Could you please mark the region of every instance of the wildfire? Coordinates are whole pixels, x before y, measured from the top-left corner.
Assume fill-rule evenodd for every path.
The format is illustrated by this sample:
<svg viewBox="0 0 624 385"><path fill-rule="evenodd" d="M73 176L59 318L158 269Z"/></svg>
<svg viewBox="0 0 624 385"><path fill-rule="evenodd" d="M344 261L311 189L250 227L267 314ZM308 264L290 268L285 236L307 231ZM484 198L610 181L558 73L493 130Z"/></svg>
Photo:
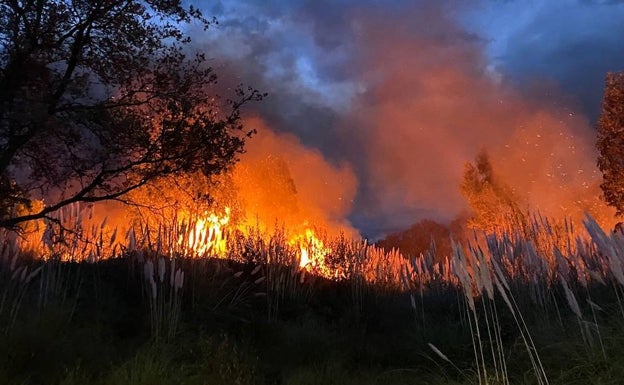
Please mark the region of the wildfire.
<svg viewBox="0 0 624 385"><path fill-rule="evenodd" d="M225 206L223 215L219 215L213 212L211 213L205 212L204 215L194 220L182 220L181 224L181 228L187 231L181 231L179 235L178 244L195 255L208 255L222 258L226 257L228 249L227 244L228 240L227 227L230 222L231 209ZM193 216L186 214L187 219Z"/></svg>
<svg viewBox="0 0 624 385"><path fill-rule="evenodd" d="M333 251L330 248L325 246L324 242L316 236L314 230L307 228L305 232L294 237L290 241L291 245L298 245L300 254L299 268L312 272L313 271L324 276L331 276L332 273L326 265L325 261L325 257Z"/></svg>
<svg viewBox="0 0 624 385"><path fill-rule="evenodd" d="M188 254L199 256L208 256L222 258L226 258L228 254L229 230L234 226L238 231L245 232L244 226L237 226L230 221L231 208L225 207L221 216L215 212L206 212L201 216L185 213L181 222L179 235L177 243L181 250ZM289 245L298 249L299 259L299 267L304 270L329 277L334 275L327 265L325 259L332 251L317 235L313 229L307 227L303 232L290 236Z"/></svg>

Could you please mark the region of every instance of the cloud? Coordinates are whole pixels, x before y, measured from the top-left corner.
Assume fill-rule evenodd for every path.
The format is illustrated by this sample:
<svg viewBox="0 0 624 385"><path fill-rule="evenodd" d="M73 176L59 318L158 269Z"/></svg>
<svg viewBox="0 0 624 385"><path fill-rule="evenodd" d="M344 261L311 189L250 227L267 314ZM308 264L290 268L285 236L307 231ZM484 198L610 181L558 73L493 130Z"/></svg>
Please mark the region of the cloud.
<svg viewBox="0 0 624 385"><path fill-rule="evenodd" d="M569 213L582 185L582 195L597 196L591 121L584 117L589 105L599 99L604 69L618 61L622 48L612 38L623 27L612 23L621 5L592 5L572 2L569 10L559 2L462 2L455 1L385 2L378 1L327 3L322 1L266 2L261 3L223 2L215 9L226 16L215 30L194 38L197 46L212 56L224 90L242 82L268 92L270 97L247 112L262 118L261 127L295 135L306 148L317 148L317 155L332 168L349 164L358 185L351 212L341 210L364 235L376 236L405 226L425 217L447 221L466 207L458 189L464 162L470 161L483 146L491 152L498 168L531 205L552 213ZM584 107L579 111L568 103L570 94L579 99ZM488 18L500 29L499 33L486 23ZM584 10L595 16L598 20L583 16ZM472 10L486 10L479 18Z"/></svg>
<svg viewBox="0 0 624 385"><path fill-rule="evenodd" d="M553 81L578 104L582 111L594 121L598 114L605 72L624 70L624 45L620 42L624 33L624 1L557 0L533 2L515 0L503 2L485 1L482 6L464 17L466 23L490 42L487 52L491 61L518 85L534 81Z"/></svg>

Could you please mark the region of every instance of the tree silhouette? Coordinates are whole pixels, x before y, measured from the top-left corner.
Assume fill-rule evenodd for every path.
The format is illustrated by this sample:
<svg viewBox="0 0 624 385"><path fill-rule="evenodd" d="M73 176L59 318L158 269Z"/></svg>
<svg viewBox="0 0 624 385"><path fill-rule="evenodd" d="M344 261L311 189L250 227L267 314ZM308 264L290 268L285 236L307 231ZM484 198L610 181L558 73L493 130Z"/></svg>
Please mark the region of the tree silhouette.
<svg viewBox="0 0 624 385"><path fill-rule="evenodd" d="M603 181L601 187L605 202L616 209L616 216L624 216L624 73L607 73L601 112L597 125L598 138L597 143L597 148L599 152L597 164L603 175Z"/></svg>
<svg viewBox="0 0 624 385"><path fill-rule="evenodd" d="M251 131L244 128L240 120L240 107L248 101L261 99L263 95L256 90L239 88L233 100L223 101L215 96L216 77L203 54L188 55L189 38L182 27L200 25L205 31L213 21L206 20L196 8L183 8L181 0L36 0L14 1L2 0L0 7L0 227L16 228L24 221L49 217L53 212L66 205L76 202L93 202L112 199L127 202L128 193L163 176L200 171L207 175L217 174L236 159ZM44 199L46 204L33 210L32 201Z"/></svg>
<svg viewBox="0 0 624 385"><path fill-rule="evenodd" d="M513 227L524 223L524 217L517 198L510 187L501 180L495 173L488 154L485 150L481 150L476 157L474 165L469 162L465 164L463 181L460 186L460 190L467 200L473 212L473 216L468 220L468 226L488 232L494 232L498 229L508 226Z"/></svg>
<svg viewBox="0 0 624 385"><path fill-rule="evenodd" d="M424 254L432 249L432 244L435 245L435 255L432 256L438 261L442 261L444 257L452 255L451 242L451 231L448 227L433 220L427 219L423 219L409 227L408 229L386 235L383 239L377 242L377 245L387 250L394 248L399 249L404 256L418 256L422 253Z"/></svg>

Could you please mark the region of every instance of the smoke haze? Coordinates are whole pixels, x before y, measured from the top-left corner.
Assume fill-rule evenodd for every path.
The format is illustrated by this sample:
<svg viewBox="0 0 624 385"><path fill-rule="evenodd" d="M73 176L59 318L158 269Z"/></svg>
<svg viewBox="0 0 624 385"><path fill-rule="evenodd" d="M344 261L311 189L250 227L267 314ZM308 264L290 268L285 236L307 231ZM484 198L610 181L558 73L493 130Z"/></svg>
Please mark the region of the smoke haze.
<svg viewBox="0 0 624 385"><path fill-rule="evenodd" d="M407 226L425 217L447 222L467 208L458 188L465 162L472 161L482 147L491 154L495 170L513 188L526 206L551 216L578 215L584 210L606 212L598 200L600 176L596 169L591 110L569 94L566 80L588 68L593 82L605 67L585 67L568 53L566 62L558 62L554 46L534 50L544 57L520 59L517 52L528 52L532 42L517 43L518 51L506 47L506 56L491 60L492 52L502 52L501 43L491 44L482 20L467 24L466 17L479 5L491 13L495 6L484 2L419 2L407 7L402 1L380 4L370 1L331 7L323 2L292 3L288 7L269 1L263 8L251 5L226 7L223 2L219 11L229 15L210 37L195 39L198 47L213 54L217 70L227 87L242 81L269 93L269 97L250 112L259 118L251 123L267 135L249 143L249 159L264 159L269 152L284 162L294 183L298 203L310 201L309 217L356 227L363 235L375 237ZM544 6L522 15L515 31L505 31L510 42L519 42L519 32L531 26L539 33L538 21L553 13ZM592 35L609 54L602 57L624 58L619 47L611 48L611 35ZM535 75L529 63L549 57L553 70ZM562 31L551 41L558 46L574 45L562 33L572 26L561 25ZM598 82L589 94L600 94L602 83ZM623 10L620 4L612 4L611 12ZM500 6L509 19L510 5ZM605 16L605 4L595 11ZM549 32L556 26L550 25L541 28ZM578 57L593 50L587 47Z"/></svg>
<svg viewBox="0 0 624 385"><path fill-rule="evenodd" d="M247 225L251 226L260 225L264 230L273 231L274 225L298 232L317 226L324 229L329 235L336 236L342 233L350 238L359 234L346 219L351 210L357 187L356 177L347 162L337 166L328 163L318 150L304 146L296 136L286 133L274 133L257 117L245 123L258 128L259 133L249 141L248 149L232 172L233 184L241 202Z"/></svg>

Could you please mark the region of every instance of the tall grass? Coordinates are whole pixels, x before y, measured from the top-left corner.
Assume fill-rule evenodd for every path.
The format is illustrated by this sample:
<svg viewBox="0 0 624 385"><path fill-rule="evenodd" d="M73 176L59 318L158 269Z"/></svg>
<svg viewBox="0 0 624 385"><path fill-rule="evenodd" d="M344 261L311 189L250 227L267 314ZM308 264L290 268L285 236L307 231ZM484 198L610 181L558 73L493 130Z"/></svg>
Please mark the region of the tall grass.
<svg viewBox="0 0 624 385"><path fill-rule="evenodd" d="M40 248L35 248L13 235L4 232L0 238L0 325L8 334L29 296L41 310L58 305L74 308L76 295L85 280L80 267L85 263L96 264L107 258L123 258L134 272L128 277L141 280L149 315L151 336L158 341L173 341L180 330L185 303L192 312L207 304L210 311L242 309L251 301L262 301L269 321L277 321L290 304L310 303L324 279L348 281L352 305L358 323L364 317L366 298L371 296L404 298L414 315L414 327L427 339L433 326L428 319L434 310L426 305L435 302L461 309L461 323L465 326L471 342L473 370L479 384L511 384L508 334L517 335L536 384L550 384L550 379L540 356L544 348L534 338L536 325L544 324L580 338L587 357L599 356L605 361L611 358L605 334L617 326L611 321L614 310L624 319L624 235L605 231L590 217L586 217L583 228L568 221L557 222L538 215L529 216L525 224L490 234L475 233L471 239L453 243L453 255L435 260L435 244L424 254L406 256L395 250L383 250L362 240L339 237L330 240L319 230L315 231L326 247L322 264L308 269L301 267L301 245L292 243L286 229L276 228L270 235L253 228L240 231L224 229L222 233L197 233L197 222L190 220L138 226L127 231L125 238L103 223L87 226L88 221L79 219L88 214L88 210L72 206L50 221L40 237ZM446 362L454 362L438 347L438 341L427 340L436 356ZM228 240L225 249L210 246ZM448 301L458 294L459 304ZM509 324L514 325L515 331L504 330Z"/></svg>
<svg viewBox="0 0 624 385"><path fill-rule="evenodd" d="M180 268L176 268L176 261L174 258L167 260L162 256L156 259L148 259L144 265L144 275L146 283L146 294L148 298L150 313L151 336L157 340L163 339L168 340L172 340L175 336L180 318L182 291L184 284L184 272Z"/></svg>
<svg viewBox="0 0 624 385"><path fill-rule="evenodd" d="M20 310L29 285L34 278L39 275L43 267L30 262L26 258L20 257L19 250L17 250L14 242L5 242L0 247L0 328L6 332L10 330L14 323Z"/></svg>

